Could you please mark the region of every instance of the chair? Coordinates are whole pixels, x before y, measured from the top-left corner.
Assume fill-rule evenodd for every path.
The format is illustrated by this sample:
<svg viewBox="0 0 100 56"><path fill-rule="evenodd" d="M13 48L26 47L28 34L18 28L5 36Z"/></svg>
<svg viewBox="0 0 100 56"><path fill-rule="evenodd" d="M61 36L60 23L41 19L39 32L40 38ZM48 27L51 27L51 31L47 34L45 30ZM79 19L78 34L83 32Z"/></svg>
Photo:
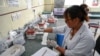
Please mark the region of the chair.
<svg viewBox="0 0 100 56"><path fill-rule="evenodd" d="M89 23L89 28L91 28L91 27L95 29L94 32L94 36L96 40L96 44L94 49L93 56L95 55L95 51L97 51L100 56L100 33L97 37L97 32L100 27L99 22L97 23ZM93 31L93 30L92 29L92 31Z"/></svg>
<svg viewBox="0 0 100 56"><path fill-rule="evenodd" d="M94 54L96 50L100 56L100 34L96 41L96 44L94 50Z"/></svg>
<svg viewBox="0 0 100 56"><path fill-rule="evenodd" d="M97 31L100 27L99 22L97 23L90 23L88 24L90 29L91 27L95 29L94 34L94 38L96 36L97 32Z"/></svg>

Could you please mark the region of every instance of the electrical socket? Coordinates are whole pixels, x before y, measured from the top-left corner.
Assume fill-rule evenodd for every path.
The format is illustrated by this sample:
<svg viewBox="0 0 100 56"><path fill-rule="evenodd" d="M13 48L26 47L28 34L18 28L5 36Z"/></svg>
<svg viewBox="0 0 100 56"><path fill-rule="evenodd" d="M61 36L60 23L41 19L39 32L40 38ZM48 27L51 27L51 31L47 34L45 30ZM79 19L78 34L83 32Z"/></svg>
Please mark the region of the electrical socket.
<svg viewBox="0 0 100 56"><path fill-rule="evenodd" d="M34 14L35 13L35 9L33 9Z"/></svg>
<svg viewBox="0 0 100 56"><path fill-rule="evenodd" d="M0 38L3 37L1 31L0 33Z"/></svg>

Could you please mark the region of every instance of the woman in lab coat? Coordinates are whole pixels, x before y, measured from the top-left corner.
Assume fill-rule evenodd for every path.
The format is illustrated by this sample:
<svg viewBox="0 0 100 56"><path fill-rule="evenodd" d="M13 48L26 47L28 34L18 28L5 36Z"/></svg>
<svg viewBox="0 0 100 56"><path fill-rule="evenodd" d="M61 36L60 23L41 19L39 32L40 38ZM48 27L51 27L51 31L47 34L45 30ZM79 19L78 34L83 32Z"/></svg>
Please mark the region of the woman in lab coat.
<svg viewBox="0 0 100 56"><path fill-rule="evenodd" d="M58 50L61 54L64 54L64 56L93 56L92 50L93 51L95 44L95 42L94 37L92 33L86 26L86 25L83 24L84 20L86 20L86 17L85 17L87 13L83 10L85 9L81 9L83 8L77 5L73 5L75 6L72 6L66 9L64 13L64 16L66 25L57 27L49 28L43 30L41 31L52 33L52 32L55 33L64 33L64 38L62 47L59 46L56 42L57 41L52 40L48 40L47 43L47 45L51 46Z"/></svg>

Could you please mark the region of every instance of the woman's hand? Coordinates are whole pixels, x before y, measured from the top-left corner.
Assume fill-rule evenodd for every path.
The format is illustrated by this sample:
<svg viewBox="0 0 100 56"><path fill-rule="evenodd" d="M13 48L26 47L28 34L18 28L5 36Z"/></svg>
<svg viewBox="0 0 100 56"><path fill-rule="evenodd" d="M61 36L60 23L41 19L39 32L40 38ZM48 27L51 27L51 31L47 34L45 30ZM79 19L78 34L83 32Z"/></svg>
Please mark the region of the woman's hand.
<svg viewBox="0 0 100 56"><path fill-rule="evenodd" d="M58 47L58 45L56 41L52 40L47 40L47 45L50 46L54 47L54 48Z"/></svg>

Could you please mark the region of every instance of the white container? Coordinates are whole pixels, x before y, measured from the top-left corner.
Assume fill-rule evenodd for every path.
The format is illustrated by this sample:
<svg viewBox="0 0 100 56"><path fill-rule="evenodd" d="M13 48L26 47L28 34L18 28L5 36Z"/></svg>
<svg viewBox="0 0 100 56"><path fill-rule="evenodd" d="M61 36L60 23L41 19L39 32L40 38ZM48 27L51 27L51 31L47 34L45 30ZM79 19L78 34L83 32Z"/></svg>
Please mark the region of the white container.
<svg viewBox="0 0 100 56"><path fill-rule="evenodd" d="M15 31L9 31L8 34L9 32L9 36L12 41L14 40L14 39L17 34L17 32Z"/></svg>
<svg viewBox="0 0 100 56"><path fill-rule="evenodd" d="M26 35L27 37L27 39L35 39L36 35L35 37L35 33L34 35Z"/></svg>

